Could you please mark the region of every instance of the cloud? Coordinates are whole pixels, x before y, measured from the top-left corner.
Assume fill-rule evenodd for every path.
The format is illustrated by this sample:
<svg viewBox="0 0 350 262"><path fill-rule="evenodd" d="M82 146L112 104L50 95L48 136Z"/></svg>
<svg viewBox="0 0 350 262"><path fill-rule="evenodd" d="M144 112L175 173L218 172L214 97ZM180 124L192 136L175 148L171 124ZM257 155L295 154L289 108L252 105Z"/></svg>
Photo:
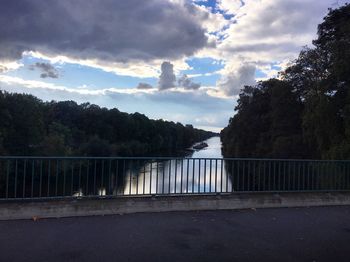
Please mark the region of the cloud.
<svg viewBox="0 0 350 262"><path fill-rule="evenodd" d="M174 88L178 87L183 88L189 90L196 90L200 88L202 86L198 83L196 83L190 78L185 74L180 77L177 81L177 84L176 81L176 76L174 72L174 65L171 63L166 61L161 64L161 74L159 77L158 86L159 90L173 89Z"/></svg>
<svg viewBox="0 0 350 262"><path fill-rule="evenodd" d="M221 0L221 4L226 11L235 15L234 19L236 23L231 23L229 27L224 31L227 36L218 48L233 54L239 52L250 53L254 54L256 60L261 59L256 52L264 52L268 53L272 59L274 54L278 57L285 53L289 54L298 52L303 45L311 44L311 40L316 37L317 29L317 25L322 22L322 18L326 15L334 0L325 0L321 1L311 0L262 0L258 1L254 0L245 0L243 6L236 8L234 4L229 5L230 0ZM233 3L240 5L241 0L233 0ZM276 50L279 45L281 47ZM337 2L344 2L341 0Z"/></svg>
<svg viewBox="0 0 350 262"><path fill-rule="evenodd" d="M254 85L256 84L255 77L256 66L251 64L244 64L236 70L223 77L218 83L219 88L227 95L229 96L233 96L238 95L241 89L246 85Z"/></svg>
<svg viewBox="0 0 350 262"><path fill-rule="evenodd" d="M215 112L216 113L221 110L229 108L232 115L232 99L212 96L205 90L180 90L172 89L170 90L164 90L164 92L156 92L149 95L149 99L157 104L173 105L186 107L188 112L192 110L198 110L202 112L211 113ZM169 115L174 112L169 111Z"/></svg>
<svg viewBox="0 0 350 262"><path fill-rule="evenodd" d="M160 90L162 90L172 88L176 86L176 77L174 73L174 67L172 63L166 61L162 63L161 68L161 74L159 78L158 86Z"/></svg>
<svg viewBox="0 0 350 262"><path fill-rule="evenodd" d="M12 70L15 70L23 66L23 64L16 61L1 61L0 59L0 73L5 73Z"/></svg>
<svg viewBox="0 0 350 262"><path fill-rule="evenodd" d="M23 57L26 59L36 58L41 60L48 61L52 64L59 64L63 66L66 64L71 64L98 69L109 73L113 73L122 76L129 76L133 77L144 78L159 77L159 65L165 60L141 61L117 62L110 61L88 60L74 59L66 56L60 55L49 55L37 52L29 51L31 52L24 52ZM180 58L175 60L171 60L173 64L177 71L189 70L190 68L186 62L186 58Z"/></svg>
<svg viewBox="0 0 350 262"><path fill-rule="evenodd" d="M176 122L179 121L185 124L192 124L195 126L206 126L206 128L217 131L225 126L229 117L232 116L232 99L223 98L211 96L205 89L195 90L182 90L170 89L160 92L155 89L143 90L134 88L128 89L113 88L94 90L84 87L80 88L68 87L40 81L26 80L16 77L0 75L0 79L1 89L11 92L24 93L30 93L45 101L57 100L55 101L73 100L79 103L89 102L110 108L116 107L120 110L128 113L141 112L154 119L163 119ZM166 106L167 110L163 110Z"/></svg>
<svg viewBox="0 0 350 262"><path fill-rule="evenodd" d="M185 74L180 78L178 80L178 85L187 89L191 89L195 90L199 89L201 85L198 83L194 83L191 78L190 78Z"/></svg>
<svg viewBox="0 0 350 262"><path fill-rule="evenodd" d="M86 86L72 87L67 87L63 85L58 85L41 81L31 80L26 80L19 77L10 76L6 75L0 75L0 83L12 86L13 87L17 86L20 88L24 88L31 91L38 90L43 90L52 91L52 94L54 94L54 91L62 91L73 94L78 95L92 95L90 96L99 95L104 95L108 93L129 94L136 94L151 93L155 91L153 88L152 90L129 88L112 88L90 89ZM9 90L12 92L17 90ZM37 93L34 94L37 95Z"/></svg>
<svg viewBox="0 0 350 262"><path fill-rule="evenodd" d="M4 72L8 70L7 67L3 66L5 65L0 65L0 73Z"/></svg>
<svg viewBox="0 0 350 262"><path fill-rule="evenodd" d="M317 25L321 23L323 18L328 12L328 8L336 8L349 1L347 0L277 0L217 0L217 9L228 15L233 15L229 24L216 35L217 40L216 49L207 47L198 52L202 57L209 56L218 59L224 59L226 64L225 69L220 72L224 77L229 75L233 71L232 68L237 68L242 64L255 64L258 70L262 70L271 64L287 65L286 62L295 59L298 55L302 47L306 45L312 45L312 40L317 37ZM276 73L274 72L267 72L268 76Z"/></svg>
<svg viewBox="0 0 350 262"><path fill-rule="evenodd" d="M202 4L197 2L197 5L194 5L194 9L195 9L194 13L196 14L198 20L199 20L209 33L215 33L221 30L230 23L229 21L225 19L224 15L219 12L215 12L213 9ZM215 47L215 41L208 41L211 43L210 47Z"/></svg>
<svg viewBox="0 0 350 262"><path fill-rule="evenodd" d="M59 77L59 73L57 69L55 67L48 63L42 63L38 62L34 64L29 66L30 71L31 70L35 70L37 69L41 71L40 77L43 78L57 78Z"/></svg>
<svg viewBox="0 0 350 262"><path fill-rule="evenodd" d="M1 0L0 5L0 59L15 60L19 59L24 51L36 51L50 56L61 55L77 60L109 61L124 63L132 61L151 61L155 59L177 59L181 57L193 55L196 51L208 45L208 38L206 34L206 30L198 19L199 11L190 3L181 1L161 0L134 0L122 1L106 0L102 2L97 0L86 1L82 0L38 0L34 1L28 0Z"/></svg>
<svg viewBox="0 0 350 262"><path fill-rule="evenodd" d="M151 85L146 83L142 83L142 82L138 84L137 89L151 89L154 87Z"/></svg>
<svg viewBox="0 0 350 262"><path fill-rule="evenodd" d="M226 14L233 15L237 13L241 7L243 7L245 4L243 0L217 0L217 4L218 8L219 9L225 12Z"/></svg>

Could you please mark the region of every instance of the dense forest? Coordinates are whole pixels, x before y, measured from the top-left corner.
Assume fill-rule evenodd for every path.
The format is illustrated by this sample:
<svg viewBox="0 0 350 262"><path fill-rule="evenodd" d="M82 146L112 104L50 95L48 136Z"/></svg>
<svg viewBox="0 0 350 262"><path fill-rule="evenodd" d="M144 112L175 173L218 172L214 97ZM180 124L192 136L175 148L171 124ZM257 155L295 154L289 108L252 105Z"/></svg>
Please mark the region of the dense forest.
<svg viewBox="0 0 350 262"><path fill-rule="evenodd" d="M300 53L299 57L282 72L278 78L260 82L255 86L246 86L240 93L238 102L235 108L236 114L230 119L229 124L221 133L221 137L223 144L223 153L225 157L294 158L333 159L350 159L350 5L347 4L337 9L330 9L328 14L318 28L318 38L314 40L312 49L305 47Z"/></svg>
<svg viewBox="0 0 350 262"><path fill-rule="evenodd" d="M128 156L173 155L197 142L212 137L214 133L194 128L190 125L185 126L179 123L169 122L161 120L151 120L144 115L138 113L130 114L120 112L117 108L112 109L102 108L96 105L85 103L79 105L73 101L55 102L44 102L31 95L11 93L0 91L0 155L31 155L54 156Z"/></svg>

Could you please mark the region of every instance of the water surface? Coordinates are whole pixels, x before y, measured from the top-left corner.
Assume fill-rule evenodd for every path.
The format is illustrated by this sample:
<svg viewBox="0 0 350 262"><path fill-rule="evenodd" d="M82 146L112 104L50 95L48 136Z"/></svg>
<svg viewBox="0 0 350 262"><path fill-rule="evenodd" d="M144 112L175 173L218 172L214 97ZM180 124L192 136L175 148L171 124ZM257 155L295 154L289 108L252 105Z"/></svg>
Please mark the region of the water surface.
<svg viewBox="0 0 350 262"><path fill-rule="evenodd" d="M201 150L195 151L191 156L191 158L222 158L221 143L220 137L213 137L205 141L208 145L208 147Z"/></svg>
<svg viewBox="0 0 350 262"><path fill-rule="evenodd" d="M222 159L221 146L221 142L219 137L213 137L205 141L209 145L206 148L195 151L190 155L186 157L161 161L157 160L147 162L140 166L134 165L135 168L131 168L127 170L124 181L124 185L120 193L128 195L141 194L166 194L189 193L202 193L225 192L230 192L232 188L231 180L225 170L225 163ZM202 159L204 158L213 158L211 159Z"/></svg>

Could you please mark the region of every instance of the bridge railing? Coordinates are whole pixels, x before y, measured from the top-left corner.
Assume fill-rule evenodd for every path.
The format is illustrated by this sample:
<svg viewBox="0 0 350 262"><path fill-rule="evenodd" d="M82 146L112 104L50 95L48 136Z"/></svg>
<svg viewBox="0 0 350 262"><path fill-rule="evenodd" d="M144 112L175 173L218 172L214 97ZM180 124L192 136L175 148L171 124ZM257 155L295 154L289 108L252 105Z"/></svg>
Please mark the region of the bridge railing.
<svg viewBox="0 0 350 262"><path fill-rule="evenodd" d="M19 199L60 198L109 197L150 195L223 194L229 194L237 192L289 192L312 191L343 191L350 190L350 161L291 160L277 159L233 159L211 158L166 158L144 157L135 158L121 157L98 158L88 157L0 157L0 200Z"/></svg>

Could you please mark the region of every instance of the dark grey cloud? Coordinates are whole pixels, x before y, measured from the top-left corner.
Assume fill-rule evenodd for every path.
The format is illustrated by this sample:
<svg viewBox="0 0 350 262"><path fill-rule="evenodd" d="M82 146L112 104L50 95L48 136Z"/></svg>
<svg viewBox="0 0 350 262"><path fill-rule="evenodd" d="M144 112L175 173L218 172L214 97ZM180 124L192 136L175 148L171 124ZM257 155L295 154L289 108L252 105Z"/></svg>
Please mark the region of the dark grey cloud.
<svg viewBox="0 0 350 262"><path fill-rule="evenodd" d="M201 85L198 83L192 82L194 81L185 74L183 76L178 79L178 85L185 88L186 89L191 89L195 90L199 89Z"/></svg>
<svg viewBox="0 0 350 262"><path fill-rule="evenodd" d="M255 52L253 53L266 52L276 52L281 53L296 52L300 51L301 47L301 46L296 43L289 42L285 42L283 43L256 43L252 44L246 43L248 44L237 45L225 48L225 51L228 51L234 53Z"/></svg>
<svg viewBox="0 0 350 262"><path fill-rule="evenodd" d="M57 78L59 77L59 73L57 69L55 67L48 63L42 63L38 62L34 64L29 66L29 69L32 70L37 70L41 71L40 77L43 78Z"/></svg>
<svg viewBox="0 0 350 262"><path fill-rule="evenodd" d="M222 91L223 90L226 95L231 96L237 95L241 92L240 91L244 86L249 85L255 85L256 83L255 78L256 66L251 64L244 64L235 71L232 72L219 81L218 85Z"/></svg>
<svg viewBox="0 0 350 262"><path fill-rule="evenodd" d="M190 3L182 4L166 0L130 0L126 1L104 0L58 0L1 0L0 5L0 59L7 59L14 60L20 58L23 51L39 51L50 55L59 54L81 59L97 59L107 61L127 62L131 60L173 59L191 55L196 51L208 45L208 39L205 34L205 30L201 25L201 21L197 18L196 9L192 8Z"/></svg>
<svg viewBox="0 0 350 262"><path fill-rule="evenodd" d="M174 71L174 67L172 63L166 61L162 63L161 68L161 74L159 78L158 85L159 90L164 90L172 88L179 86L189 90L196 90L200 88L202 86L198 83L196 83L190 78L185 74L183 75L176 81L176 77Z"/></svg>
<svg viewBox="0 0 350 262"><path fill-rule="evenodd" d="M144 90L151 89L154 87L152 85L145 83L142 82L138 84L137 89L143 89Z"/></svg>
<svg viewBox="0 0 350 262"><path fill-rule="evenodd" d="M176 86L176 77L174 73L173 64L172 64L169 62L166 61L162 63L161 68L161 76L160 74L158 85L160 90L162 90L172 88Z"/></svg>

